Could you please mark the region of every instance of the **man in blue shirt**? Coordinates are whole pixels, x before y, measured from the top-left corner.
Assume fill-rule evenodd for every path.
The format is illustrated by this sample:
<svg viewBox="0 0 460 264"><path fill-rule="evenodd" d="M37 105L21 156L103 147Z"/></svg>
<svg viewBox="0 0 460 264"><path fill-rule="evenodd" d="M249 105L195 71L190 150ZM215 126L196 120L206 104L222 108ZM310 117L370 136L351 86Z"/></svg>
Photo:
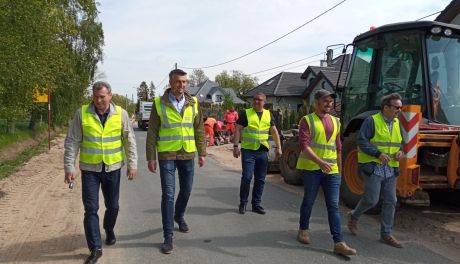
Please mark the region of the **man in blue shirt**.
<svg viewBox="0 0 460 264"><path fill-rule="evenodd" d="M381 111L365 119L361 127L358 137L358 154L359 170L364 181L365 187L364 193L357 205L355 209L348 213L348 226L349 230L353 235L357 235L358 231L357 223L359 218L363 213L372 208L379 202L380 197L382 204L380 219L381 225L381 241L394 247L402 248L402 244L391 235L393 225L396 202L397 202L396 191L397 176L399 175L399 160L403 155L401 148L402 138L400 126L397 117L401 110L402 105L401 96L397 93L393 93L382 97L381 103Z"/></svg>

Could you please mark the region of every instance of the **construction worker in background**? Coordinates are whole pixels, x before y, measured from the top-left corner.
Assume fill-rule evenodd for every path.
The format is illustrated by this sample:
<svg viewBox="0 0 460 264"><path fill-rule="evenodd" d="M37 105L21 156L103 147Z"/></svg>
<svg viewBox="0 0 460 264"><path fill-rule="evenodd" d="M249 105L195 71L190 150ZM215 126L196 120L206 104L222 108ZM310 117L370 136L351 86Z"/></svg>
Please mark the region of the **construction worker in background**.
<svg viewBox="0 0 460 264"><path fill-rule="evenodd" d="M222 135L222 131L223 125L224 125L222 121L218 120L215 126L214 133L215 133L216 145L224 144L223 143L223 141L224 139Z"/></svg>
<svg viewBox="0 0 460 264"><path fill-rule="evenodd" d="M217 123L216 119L212 117L208 117L204 119L204 125L205 135L207 139L208 137L208 142L207 146L214 146L214 130Z"/></svg>
<svg viewBox="0 0 460 264"><path fill-rule="evenodd" d="M229 110L226 111L224 115L224 119L226 126L226 140L233 142L233 136L235 132L235 124L239 117L238 116L238 112L236 111L235 110L233 106L231 106Z"/></svg>
<svg viewBox="0 0 460 264"><path fill-rule="evenodd" d="M233 156L238 159L241 154L242 174L240 186L240 203L238 208L239 214L245 214L250 190L250 184L254 176L254 182L252 190L252 211L259 214L266 214L265 210L261 205L264 186L268 163L268 152L270 147L268 141L270 133L276 145L276 156L280 157L282 153L281 145L279 135L277 131L273 117L269 110L264 109L264 105L267 97L262 92L258 92L253 96L252 108L247 109L240 112L241 118L237 121L236 130L233 146ZM241 152L238 144L241 138Z"/></svg>

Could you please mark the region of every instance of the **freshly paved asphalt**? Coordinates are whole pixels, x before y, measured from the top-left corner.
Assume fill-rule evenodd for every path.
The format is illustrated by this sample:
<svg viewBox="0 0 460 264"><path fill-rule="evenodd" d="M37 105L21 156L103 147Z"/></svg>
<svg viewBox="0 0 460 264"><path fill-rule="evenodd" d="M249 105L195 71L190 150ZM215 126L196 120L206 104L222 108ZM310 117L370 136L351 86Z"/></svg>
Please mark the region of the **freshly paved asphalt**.
<svg viewBox="0 0 460 264"><path fill-rule="evenodd" d="M279 184L266 183L263 198L263 205L267 211L267 215L259 215L249 211L244 215L240 215L237 211L240 176L240 167L233 170L224 168L211 158L207 159L204 167L199 169L196 164L193 190L185 218L191 229L189 234L180 233L176 228L173 253L169 255L162 254L159 249L163 240L160 208L161 192L159 173L153 174L147 170L145 154L146 131L136 131L139 158L138 177L131 183L125 177L122 181L120 203L120 212L116 228L117 245L103 248L104 254L98 263L257 263L340 263L348 261L355 263L455 263L410 239L410 234L398 234L398 238L404 243L404 249L393 248L379 242L379 225L375 219L365 216L360 220L360 233L358 237L351 236L346 229L345 215L348 208L342 207L342 227L346 242L357 249L359 255L346 259L332 253L333 244L329 230L324 200L321 191L318 196L311 220L311 245L302 245L295 240L298 227L299 209L302 197L298 192L289 192ZM176 180L176 194L179 188Z"/></svg>

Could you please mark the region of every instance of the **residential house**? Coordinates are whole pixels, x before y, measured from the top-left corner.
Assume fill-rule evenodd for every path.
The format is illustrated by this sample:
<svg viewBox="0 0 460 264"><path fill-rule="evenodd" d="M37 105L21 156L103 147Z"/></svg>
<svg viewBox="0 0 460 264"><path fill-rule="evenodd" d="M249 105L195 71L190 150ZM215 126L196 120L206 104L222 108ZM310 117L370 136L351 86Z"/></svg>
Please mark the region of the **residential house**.
<svg viewBox="0 0 460 264"><path fill-rule="evenodd" d="M455 24L460 25L460 0L453 0L436 18L435 21L446 23Z"/></svg>
<svg viewBox="0 0 460 264"><path fill-rule="evenodd" d="M307 80L308 85L301 95L304 99L307 105L312 105L314 98L314 94L317 90L324 89L335 92L334 88L338 84L339 88L343 87L345 83L347 75L347 71L349 64L350 59L350 55L341 55L331 61L330 65L325 67L317 66L308 66L304 72L301 77ZM342 70L341 72L342 62L345 57L345 59ZM340 79L338 83L337 82L340 74Z"/></svg>
<svg viewBox="0 0 460 264"><path fill-rule="evenodd" d="M245 102L236 95L235 91L231 88L226 88L220 87L218 83L208 80L207 80L194 87L187 87L187 91L192 95L197 97L199 103L208 103L212 105L215 104L220 104L223 102L224 94L230 94L232 98L234 104L244 104Z"/></svg>
<svg viewBox="0 0 460 264"><path fill-rule="evenodd" d="M248 99L248 100L254 96L256 92L262 92L267 96L266 108L272 110L284 109L297 110L304 104L301 96L307 85L307 80L300 78L303 73L285 72L281 72L259 85L250 90L243 95L243 98Z"/></svg>

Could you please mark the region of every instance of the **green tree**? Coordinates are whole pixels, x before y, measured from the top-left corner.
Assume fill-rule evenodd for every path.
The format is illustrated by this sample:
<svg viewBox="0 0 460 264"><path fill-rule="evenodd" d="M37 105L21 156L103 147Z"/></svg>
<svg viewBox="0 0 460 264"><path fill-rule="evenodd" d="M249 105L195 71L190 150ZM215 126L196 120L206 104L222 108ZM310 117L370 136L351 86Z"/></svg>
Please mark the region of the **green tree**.
<svg viewBox="0 0 460 264"><path fill-rule="evenodd" d="M256 77L250 77L249 75L245 74L241 71L233 70L231 75L226 71L221 72L220 74L216 75L215 80L221 87L228 88L233 88L237 94L244 94L244 93L258 85L257 81L258 81Z"/></svg>
<svg viewBox="0 0 460 264"><path fill-rule="evenodd" d="M137 89L137 97L139 101L148 101L149 97L149 89L145 81L142 81L138 88Z"/></svg>
<svg viewBox="0 0 460 264"><path fill-rule="evenodd" d="M150 82L149 91L149 96L152 100L155 96L156 88L153 82L153 81Z"/></svg>
<svg viewBox="0 0 460 264"><path fill-rule="evenodd" d="M33 101L35 91L42 93L50 91L52 100L53 122L59 124L66 123L76 109L85 99L87 88L94 78L97 63L102 60L103 32L101 23L97 21L98 12L95 1L90 0L46 1L16 1L0 0L0 64L0 118L8 119L14 130L14 120L23 119L38 106Z"/></svg>
<svg viewBox="0 0 460 264"><path fill-rule="evenodd" d="M223 101L221 107L223 109L230 109L230 107L234 106L233 98L232 97L230 93L224 92L223 95Z"/></svg>
<svg viewBox="0 0 460 264"><path fill-rule="evenodd" d="M189 76L189 82L190 86L196 86L201 83L209 79L205 74L203 70L201 69L194 69L192 73Z"/></svg>

